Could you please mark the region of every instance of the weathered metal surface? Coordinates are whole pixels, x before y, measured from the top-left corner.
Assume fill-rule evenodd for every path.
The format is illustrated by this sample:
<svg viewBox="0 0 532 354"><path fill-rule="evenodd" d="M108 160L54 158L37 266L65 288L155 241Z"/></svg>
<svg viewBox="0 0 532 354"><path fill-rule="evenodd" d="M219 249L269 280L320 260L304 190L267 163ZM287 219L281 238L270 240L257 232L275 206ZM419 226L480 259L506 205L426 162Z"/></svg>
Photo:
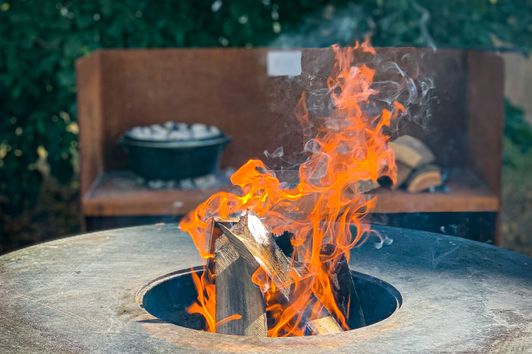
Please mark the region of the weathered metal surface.
<svg viewBox="0 0 532 354"><path fill-rule="evenodd" d="M394 228L377 228L395 241L377 251L371 240L353 251L351 267L389 282L402 293L403 306L388 319L365 328L333 335L278 339L210 334L160 322L138 306L137 291L161 275L198 265L200 261L190 239L178 231L176 225L156 225L145 227L122 229L84 235L42 244L5 255L0 258L0 352L189 352L193 351L270 352L377 352L381 353L416 352L532 352L532 259L484 244L430 233Z"/></svg>

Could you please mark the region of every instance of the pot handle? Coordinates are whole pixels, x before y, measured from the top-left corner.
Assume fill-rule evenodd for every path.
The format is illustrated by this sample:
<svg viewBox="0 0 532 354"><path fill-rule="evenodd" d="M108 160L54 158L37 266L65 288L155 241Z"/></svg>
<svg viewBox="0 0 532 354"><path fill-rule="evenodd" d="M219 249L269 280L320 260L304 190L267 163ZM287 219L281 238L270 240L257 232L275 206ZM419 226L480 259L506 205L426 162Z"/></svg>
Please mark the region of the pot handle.
<svg viewBox="0 0 532 354"><path fill-rule="evenodd" d="M233 139L231 138L233 137L229 136L225 135L224 138L225 136L225 141L223 143L224 148L226 146L230 143L231 143Z"/></svg>

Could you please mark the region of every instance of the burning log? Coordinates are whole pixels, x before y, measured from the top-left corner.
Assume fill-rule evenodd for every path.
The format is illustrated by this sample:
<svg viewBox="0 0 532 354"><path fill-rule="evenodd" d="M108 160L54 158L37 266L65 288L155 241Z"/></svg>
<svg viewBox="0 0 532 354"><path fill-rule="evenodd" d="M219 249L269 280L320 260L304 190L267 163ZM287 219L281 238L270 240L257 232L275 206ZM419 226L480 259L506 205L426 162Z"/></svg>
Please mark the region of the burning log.
<svg viewBox="0 0 532 354"><path fill-rule="evenodd" d="M335 319L329 314L324 314L323 317L313 320L307 322L307 327L312 333L317 334L332 334L342 332L343 330ZM325 312L327 311L322 311Z"/></svg>
<svg viewBox="0 0 532 354"><path fill-rule="evenodd" d="M276 244L272 236L266 229L257 217L248 213L248 215L242 216L239 222L233 224L229 223L215 222L240 255L252 268L256 269L260 267L267 273L278 288L281 296L277 301L284 305L290 302L291 290L292 281L289 276L290 272L295 272L300 275L295 267L291 267L291 261ZM316 319L310 320L303 320L308 331L315 334L320 334L339 333L343 330L334 317L323 307ZM310 302L316 302L319 300L314 297Z"/></svg>
<svg viewBox="0 0 532 354"><path fill-rule="evenodd" d="M336 250L336 246L332 244L324 244L321 249L322 266L327 268L332 288L336 303L340 309L345 315L349 327L353 329L362 327L366 325L365 318L360 301L347 261L344 255L336 256L336 259L331 259Z"/></svg>
<svg viewBox="0 0 532 354"><path fill-rule="evenodd" d="M252 336L267 337L267 328L265 306L261 291L256 285L252 283L251 278L254 271L250 266L248 262L243 259L235 248L229 241L226 236L222 234L215 239L215 265L216 277L215 281L217 297L216 306L216 318L218 322L216 328L217 333Z"/></svg>
<svg viewBox="0 0 532 354"><path fill-rule="evenodd" d="M290 261L275 243L271 236L260 222L250 221L248 215L244 215L238 223L225 223L217 220L216 224L233 245L240 255L255 269L261 266L272 278L284 294L288 297L289 293L290 282L288 276L290 269ZM262 230L255 230L251 231L250 224L262 226ZM258 218L252 216L253 220Z"/></svg>

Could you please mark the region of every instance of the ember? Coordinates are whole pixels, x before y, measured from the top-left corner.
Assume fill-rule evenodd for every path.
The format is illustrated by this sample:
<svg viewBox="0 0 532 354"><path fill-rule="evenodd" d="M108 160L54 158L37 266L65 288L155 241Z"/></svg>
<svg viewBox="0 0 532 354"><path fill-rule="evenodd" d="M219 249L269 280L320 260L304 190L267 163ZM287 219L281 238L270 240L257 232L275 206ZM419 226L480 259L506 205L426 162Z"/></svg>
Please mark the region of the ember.
<svg viewBox="0 0 532 354"><path fill-rule="evenodd" d="M326 118L313 119L307 109L305 92L301 97L296 112L296 117L307 131L313 132L313 138L306 143L305 149L309 154L308 159L299 166L299 182L293 187L283 183L260 160L250 160L231 176L231 183L240 188L240 193L219 192L213 195L184 218L179 227L191 236L201 256L207 261L201 276L194 275L194 283L198 293L197 301L189 307L188 312L201 314L206 320L206 331L253 335L267 335L272 337L332 333L362 325L364 320L362 311L356 308L357 296L347 265L350 249L362 241L370 226L363 220L375 205L375 198L364 194L368 184L376 184L378 179L385 176L396 182L396 169L394 155L387 145L388 137L385 132L393 120L406 109L395 100L376 115L367 113L373 96L378 93L372 86L375 70L368 64L375 55L374 49L366 42L350 48L331 47L336 57L332 72L327 81L327 91L333 106ZM260 293L247 291L242 302L226 298L217 299L222 293L226 296L236 296L230 291L219 289L229 286L239 289L248 289L251 281L260 289ZM289 257L277 246L274 236L289 233L293 250ZM238 259L237 279L220 275ZM220 254L220 250L230 244L233 257ZM240 322L239 329L220 330L230 324ZM264 321L264 326L257 326L257 320ZM350 230L351 224L357 228L354 234ZM247 304L254 304L251 310Z"/></svg>

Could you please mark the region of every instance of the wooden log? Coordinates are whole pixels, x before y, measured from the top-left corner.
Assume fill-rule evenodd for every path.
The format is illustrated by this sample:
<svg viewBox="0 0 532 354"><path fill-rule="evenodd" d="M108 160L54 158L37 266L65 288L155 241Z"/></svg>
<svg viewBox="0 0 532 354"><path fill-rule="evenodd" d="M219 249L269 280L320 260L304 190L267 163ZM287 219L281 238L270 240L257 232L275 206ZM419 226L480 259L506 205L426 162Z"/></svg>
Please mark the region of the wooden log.
<svg viewBox="0 0 532 354"><path fill-rule="evenodd" d="M391 186L391 190L395 190L401 187L408 179L412 171L412 168L405 164L398 161L396 162L397 168L397 179L396 183Z"/></svg>
<svg viewBox="0 0 532 354"><path fill-rule="evenodd" d="M291 265L290 261L276 244L265 228L258 230L262 224L256 216L251 216L251 223L249 214L241 217L239 222L230 224L222 222L217 222L216 224L232 243L242 257L255 269L261 266L268 274L286 297L289 297L290 287L291 283L288 277ZM259 227L249 227L250 224L255 224ZM255 230L255 234L252 233L251 229Z"/></svg>
<svg viewBox="0 0 532 354"><path fill-rule="evenodd" d="M332 244L324 244L321 249L321 253L322 263L328 273L336 303L346 318L346 322L351 329L359 328L366 325L365 317L355 285L346 259L344 255L339 256L339 259L334 260L328 258L336 251L336 246Z"/></svg>
<svg viewBox="0 0 532 354"><path fill-rule="evenodd" d="M288 276L290 271L296 271L298 270L291 266L291 262L277 245L270 234L263 225L261 221L254 215L250 213L246 215L242 216L239 222L232 225L221 222L216 223L241 256L254 269L262 267L271 278L278 288L281 295L279 301L286 305L290 300L290 288L292 282ZM309 321L305 324L309 331L315 334L321 334L338 333L344 331L338 323L324 307L322 312L318 317L319 321L315 323L316 319ZM330 319L321 319L326 317Z"/></svg>
<svg viewBox="0 0 532 354"><path fill-rule="evenodd" d="M406 182L412 171L412 168L396 160L397 172L397 179L395 184L393 184L391 179L387 176L379 178L379 184L384 187L391 188L389 189L395 190L402 186Z"/></svg>
<svg viewBox="0 0 532 354"><path fill-rule="evenodd" d="M390 148L394 151L396 160L410 167L414 168L434 162L435 158L430 149L420 140L409 135L403 135L389 143Z"/></svg>
<svg viewBox="0 0 532 354"><path fill-rule="evenodd" d="M411 176L407 182L407 191L410 192L415 193L424 191L430 188L439 186L443 183L441 170L438 166L432 165L427 165L413 172Z"/></svg>
<svg viewBox="0 0 532 354"><path fill-rule="evenodd" d="M321 307L318 313L312 314L312 311L307 311L303 314L302 318L302 322L305 323L305 326L307 334L332 334L341 332L343 330L339 323L334 316L333 317L325 307ZM312 309L319 302L318 297L312 296L307 303L307 309Z"/></svg>
<svg viewBox="0 0 532 354"><path fill-rule="evenodd" d="M215 239L216 303L216 317L217 321L216 332L226 334L267 337L267 327L265 305L261 291L251 280L254 269L241 257L236 249L223 234Z"/></svg>
<svg viewBox="0 0 532 354"><path fill-rule="evenodd" d="M333 334L338 332L343 331L336 320L332 316L328 315L329 316L324 316L307 322L307 327L315 334Z"/></svg>

